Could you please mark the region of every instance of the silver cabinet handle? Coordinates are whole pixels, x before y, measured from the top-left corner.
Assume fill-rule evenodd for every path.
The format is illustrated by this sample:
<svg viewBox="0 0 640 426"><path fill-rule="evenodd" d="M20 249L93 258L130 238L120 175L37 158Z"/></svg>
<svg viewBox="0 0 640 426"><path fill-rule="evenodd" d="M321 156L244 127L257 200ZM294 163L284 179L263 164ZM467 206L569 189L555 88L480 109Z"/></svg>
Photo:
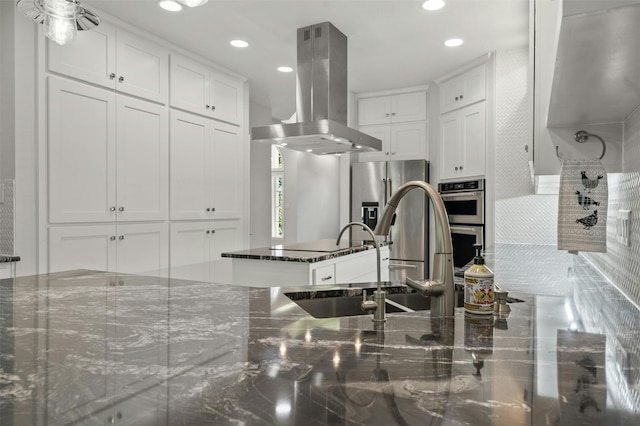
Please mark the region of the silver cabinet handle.
<svg viewBox="0 0 640 426"><path fill-rule="evenodd" d="M457 172L458 168L456 165L454 169L455 169Z"/></svg>
<svg viewBox="0 0 640 426"><path fill-rule="evenodd" d="M477 192L459 192L461 193L440 194L441 198L444 199L473 199L477 198L478 194Z"/></svg>
<svg viewBox="0 0 640 426"><path fill-rule="evenodd" d="M111 236L110 239L111 241L115 241L116 237L115 236Z"/></svg>
<svg viewBox="0 0 640 426"><path fill-rule="evenodd" d="M210 208L206 208L206 212L210 212Z"/></svg>
<svg viewBox="0 0 640 426"><path fill-rule="evenodd" d="M116 207L114 206L113 206L108 209L112 212L115 212L116 211Z"/></svg>
<svg viewBox="0 0 640 426"><path fill-rule="evenodd" d="M208 104L206 104L206 109L210 109L210 105Z"/></svg>
<svg viewBox="0 0 640 426"><path fill-rule="evenodd" d="M118 79L118 82L122 83L124 81L124 77L122 76L121 75Z"/></svg>
<svg viewBox="0 0 640 426"><path fill-rule="evenodd" d="M125 211L124 210L124 208L122 205L121 208L120 206L118 210L121 212Z"/></svg>
<svg viewBox="0 0 640 426"><path fill-rule="evenodd" d="M210 230L206 230L206 234L210 234Z"/></svg>
<svg viewBox="0 0 640 426"><path fill-rule="evenodd" d="M212 112L213 111L216 109L215 105L212 105L211 108Z"/></svg>
<svg viewBox="0 0 640 426"><path fill-rule="evenodd" d="M462 165L458 167L460 168L458 169L463 170L463 166Z"/></svg>
<svg viewBox="0 0 640 426"><path fill-rule="evenodd" d="M213 206L211 209L212 212L215 212L215 208Z"/></svg>
<svg viewBox="0 0 640 426"><path fill-rule="evenodd" d="M215 230L211 230L211 234L215 234Z"/></svg>
<svg viewBox="0 0 640 426"><path fill-rule="evenodd" d="M331 276L325 276L327 277L323 277L322 276L321 281L325 281L330 280L334 277Z"/></svg>
<svg viewBox="0 0 640 426"><path fill-rule="evenodd" d="M109 75L109 79L114 80L116 76L116 74L114 73L110 73Z"/></svg>
<svg viewBox="0 0 640 426"><path fill-rule="evenodd" d="M125 236L124 238L124 235L121 235L117 238L120 240L124 240Z"/></svg>
<svg viewBox="0 0 640 426"><path fill-rule="evenodd" d="M390 270L409 269L417 269L417 267L416 265L406 264L390 264L389 267Z"/></svg>

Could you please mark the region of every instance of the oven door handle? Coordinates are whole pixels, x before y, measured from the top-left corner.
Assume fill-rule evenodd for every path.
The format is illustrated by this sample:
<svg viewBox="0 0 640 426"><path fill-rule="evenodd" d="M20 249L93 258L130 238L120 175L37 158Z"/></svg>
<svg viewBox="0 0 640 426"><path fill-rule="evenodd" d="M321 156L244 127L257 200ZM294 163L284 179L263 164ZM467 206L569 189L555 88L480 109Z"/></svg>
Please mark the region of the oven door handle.
<svg viewBox="0 0 640 426"><path fill-rule="evenodd" d="M463 192L459 193L447 193L443 194L441 193L440 195L442 199L475 199L479 197L479 194L476 192Z"/></svg>
<svg viewBox="0 0 640 426"><path fill-rule="evenodd" d="M479 230L482 228L477 227L461 226L457 226L451 225L450 228L451 233L454 233L466 235L477 235Z"/></svg>

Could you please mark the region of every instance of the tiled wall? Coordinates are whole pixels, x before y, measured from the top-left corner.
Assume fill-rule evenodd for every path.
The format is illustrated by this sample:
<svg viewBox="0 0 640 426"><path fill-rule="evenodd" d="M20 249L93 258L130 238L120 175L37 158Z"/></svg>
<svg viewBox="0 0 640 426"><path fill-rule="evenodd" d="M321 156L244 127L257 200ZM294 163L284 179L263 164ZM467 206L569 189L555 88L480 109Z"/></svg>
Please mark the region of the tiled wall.
<svg viewBox="0 0 640 426"><path fill-rule="evenodd" d="M528 53L526 48L499 52L496 56L496 138L495 145L496 161L495 182L496 206L496 261L500 260L500 243L504 248L514 244L537 245L530 250L520 249L522 268L528 263L545 270L545 264L540 262L540 257L553 258L553 270L546 274L544 284L553 286L553 280L566 281L566 269L572 266L572 255L557 251L557 195L535 195L528 171L528 155L523 148L525 144L531 144L530 115L530 94L526 92ZM622 173L609 173L609 212L607 226L607 253L581 253L635 303L640 305L640 107L628 117L624 125ZM615 217L619 209L632 210L630 246L624 246L616 241L616 224ZM518 266L499 263L495 264L497 276L502 268L509 270Z"/></svg>
<svg viewBox="0 0 640 426"><path fill-rule="evenodd" d="M0 180L0 190L5 192L0 194L0 222L0 254L14 254L14 180Z"/></svg>
<svg viewBox="0 0 640 426"><path fill-rule="evenodd" d="M623 173L615 174L609 174L609 220L607 224L607 253L599 254L586 254L587 258L608 278L636 303L640 305L640 155L640 107L627 118L624 127L623 158ZM630 224L631 232L629 246L616 242L616 228L615 215L619 209L632 210Z"/></svg>

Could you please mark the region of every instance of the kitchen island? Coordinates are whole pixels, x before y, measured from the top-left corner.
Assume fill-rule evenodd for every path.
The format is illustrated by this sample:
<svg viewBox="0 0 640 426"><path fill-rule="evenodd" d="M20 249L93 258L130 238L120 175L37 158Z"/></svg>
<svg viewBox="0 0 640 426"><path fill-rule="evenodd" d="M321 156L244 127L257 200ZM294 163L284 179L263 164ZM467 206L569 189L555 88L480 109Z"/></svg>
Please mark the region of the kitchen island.
<svg viewBox="0 0 640 426"><path fill-rule="evenodd" d="M297 288L250 288L81 270L0 280L0 425L50 424L221 425L237 424L256 425L284 424L451 425L637 425L640 406L640 315L637 309L606 282L590 282L582 264L573 275L573 297L557 297L512 293L524 302L512 303L509 316L470 317L457 307L454 317L433 320L427 311L389 314L383 329L374 329L370 315L315 319L287 296L289 292L317 297L348 293L359 297L360 286L344 285Z"/></svg>
<svg viewBox="0 0 640 426"><path fill-rule="evenodd" d="M230 259L234 285L261 287L281 286L284 281L289 286L300 286L324 284L367 282L376 280L377 253L372 242L350 241L345 236L338 245L335 239L326 239L290 244L281 244L272 246L225 253L220 254L224 258ZM381 280L389 280L389 248L387 242L380 242Z"/></svg>

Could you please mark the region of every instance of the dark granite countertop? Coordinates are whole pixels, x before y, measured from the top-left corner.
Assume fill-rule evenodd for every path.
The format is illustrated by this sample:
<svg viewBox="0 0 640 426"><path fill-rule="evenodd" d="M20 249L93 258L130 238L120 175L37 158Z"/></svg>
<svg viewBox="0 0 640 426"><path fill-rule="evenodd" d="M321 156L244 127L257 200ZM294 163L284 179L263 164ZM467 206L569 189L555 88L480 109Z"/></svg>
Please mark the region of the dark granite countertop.
<svg viewBox="0 0 640 426"><path fill-rule="evenodd" d="M338 246L335 239L324 239L306 242L291 244L283 244L270 247L257 248L224 253L221 254L222 257L241 259L298 262L313 263L332 259L376 248L372 242L360 241L350 241L345 237ZM378 245L385 246L389 243L380 241Z"/></svg>
<svg viewBox="0 0 640 426"><path fill-rule="evenodd" d="M20 261L20 256L14 255L10 255L0 254L0 263L7 263Z"/></svg>
<svg viewBox="0 0 640 426"><path fill-rule="evenodd" d="M508 317L471 318L458 308L453 318L431 319L428 311L389 314L383 330L374 330L370 315L315 319L284 295L286 289L270 288L259 289L87 271L68 272L0 280L0 425L52 424L221 425L339 424L368 425L637 425L640 400L640 316L636 308L613 288L576 283L573 297L556 297L514 293L525 302L510 304L512 311ZM319 292L328 288L316 286L294 290ZM331 290L353 291L354 286L336 285Z"/></svg>

